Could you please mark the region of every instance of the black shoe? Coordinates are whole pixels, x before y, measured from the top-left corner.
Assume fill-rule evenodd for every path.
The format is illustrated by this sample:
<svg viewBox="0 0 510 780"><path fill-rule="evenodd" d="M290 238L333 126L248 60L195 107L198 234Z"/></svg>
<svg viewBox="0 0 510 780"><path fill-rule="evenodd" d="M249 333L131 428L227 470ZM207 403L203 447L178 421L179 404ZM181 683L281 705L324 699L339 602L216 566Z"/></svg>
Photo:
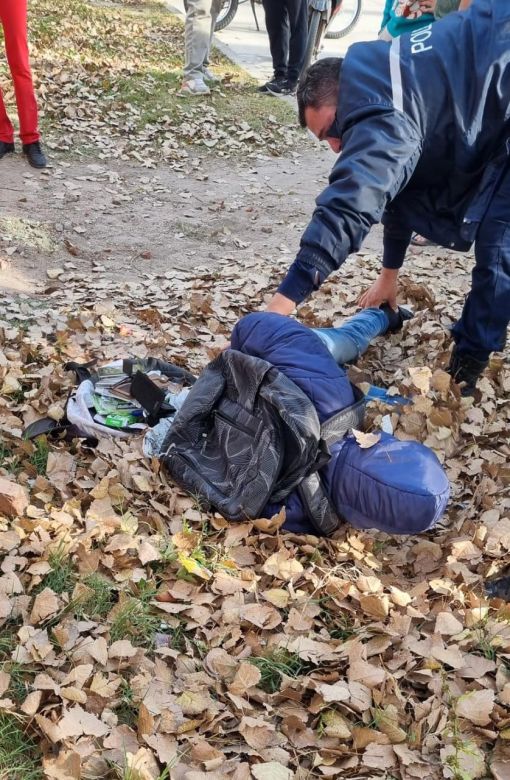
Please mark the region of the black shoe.
<svg viewBox="0 0 510 780"><path fill-rule="evenodd" d="M278 88L279 85L284 83L287 79L280 77L272 77L274 78L259 87L258 87L257 91L263 93L268 93L273 91L271 90Z"/></svg>
<svg viewBox="0 0 510 780"><path fill-rule="evenodd" d="M395 333L401 330L405 321L412 319L414 315L410 310L400 306L398 306L396 311L386 302L381 304L379 308L385 313L388 318L389 324L386 333Z"/></svg>
<svg viewBox="0 0 510 780"><path fill-rule="evenodd" d="M29 163L32 167L40 169L47 166L47 160L42 150L40 142L36 141L28 144L23 144L23 154L26 156Z"/></svg>
<svg viewBox="0 0 510 780"><path fill-rule="evenodd" d="M272 83L268 84L268 91L273 94L278 95L292 95L296 93L297 87L297 83L286 79L285 80L279 81Z"/></svg>
<svg viewBox="0 0 510 780"><path fill-rule="evenodd" d="M12 153L16 150L15 149L14 143L4 142L5 141L0 141L0 159L4 157L7 153Z"/></svg>
<svg viewBox="0 0 510 780"><path fill-rule="evenodd" d="M461 391L461 396L472 396L476 387L477 380L488 365L488 361L480 361L468 353L460 353L454 347L447 370L457 384L463 384Z"/></svg>

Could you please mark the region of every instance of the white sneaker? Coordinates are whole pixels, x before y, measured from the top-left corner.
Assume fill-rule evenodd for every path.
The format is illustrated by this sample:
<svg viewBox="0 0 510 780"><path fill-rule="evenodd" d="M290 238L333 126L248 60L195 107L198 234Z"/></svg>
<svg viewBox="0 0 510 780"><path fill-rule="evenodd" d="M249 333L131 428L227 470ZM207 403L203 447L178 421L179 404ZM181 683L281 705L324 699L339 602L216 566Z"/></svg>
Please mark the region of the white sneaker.
<svg viewBox="0 0 510 780"><path fill-rule="evenodd" d="M218 83L222 80L217 76L212 72L212 71L205 67L203 67L202 72L204 80L213 83Z"/></svg>
<svg viewBox="0 0 510 780"><path fill-rule="evenodd" d="M205 83L203 79L197 78L184 80L179 91L178 95L182 96L193 95L206 95L210 94L210 89Z"/></svg>

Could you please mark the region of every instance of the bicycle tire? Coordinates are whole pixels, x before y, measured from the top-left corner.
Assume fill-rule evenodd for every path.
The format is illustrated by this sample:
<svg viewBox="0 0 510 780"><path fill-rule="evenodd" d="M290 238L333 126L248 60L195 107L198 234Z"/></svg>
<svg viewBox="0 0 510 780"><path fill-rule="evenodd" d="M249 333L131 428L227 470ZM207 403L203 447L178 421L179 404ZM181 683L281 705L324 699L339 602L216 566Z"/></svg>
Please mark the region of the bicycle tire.
<svg viewBox="0 0 510 780"><path fill-rule="evenodd" d="M362 10L362 0L357 0L357 7L356 12L351 21L344 29L336 32L330 32L326 31L325 37L328 39L339 39L349 34L354 28L357 24Z"/></svg>
<svg viewBox="0 0 510 780"><path fill-rule="evenodd" d="M238 10L239 0L228 0L229 4L229 8L227 13L221 18L217 21L215 25L214 32L220 31L226 28L233 20Z"/></svg>
<svg viewBox="0 0 510 780"><path fill-rule="evenodd" d="M304 58L300 76L304 74L308 67L312 64L316 50L318 50L320 42L317 39L319 35L320 25L322 17L322 13L313 9L309 21L306 46Z"/></svg>

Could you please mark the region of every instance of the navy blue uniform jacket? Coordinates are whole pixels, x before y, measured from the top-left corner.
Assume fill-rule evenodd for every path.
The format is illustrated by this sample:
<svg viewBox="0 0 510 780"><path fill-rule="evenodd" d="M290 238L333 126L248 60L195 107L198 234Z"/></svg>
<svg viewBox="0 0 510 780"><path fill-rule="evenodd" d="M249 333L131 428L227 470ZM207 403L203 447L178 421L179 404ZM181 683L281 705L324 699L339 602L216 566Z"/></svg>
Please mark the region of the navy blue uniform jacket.
<svg viewBox="0 0 510 780"><path fill-rule="evenodd" d="M385 228L383 265L390 268L400 268L413 229L442 245L464 251L468 249L508 162L510 139L510 0L475 0L470 9L393 40L351 45L341 68L337 121L343 149L330 175L329 185L317 199L315 212L302 237L300 251L278 291L296 302L302 301L353 252L357 251L373 224L383 221Z"/></svg>

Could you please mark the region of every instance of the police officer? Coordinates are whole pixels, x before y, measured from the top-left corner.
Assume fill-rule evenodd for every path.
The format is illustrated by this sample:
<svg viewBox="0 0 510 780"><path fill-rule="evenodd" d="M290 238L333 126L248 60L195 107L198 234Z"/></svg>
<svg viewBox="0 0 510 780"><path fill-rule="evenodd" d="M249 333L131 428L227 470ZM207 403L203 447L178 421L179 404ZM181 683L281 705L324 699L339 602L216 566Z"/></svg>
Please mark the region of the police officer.
<svg viewBox="0 0 510 780"><path fill-rule="evenodd" d="M492 352L503 350L510 313L510 4L505 0L475 0L470 9L388 42L380 41L352 45L343 61L335 58L323 59L311 67L298 90L299 121L336 152L342 152L331 173L329 185L317 199L315 212L303 235L299 252L268 308L286 315L310 294L359 247L374 223L384 222L383 268L377 282L359 299L362 306L377 306L384 300L395 306L398 274L414 231L445 247L466 252L475 241L475 260L471 288L460 318L452 330L454 345L448 370L470 395Z"/></svg>

